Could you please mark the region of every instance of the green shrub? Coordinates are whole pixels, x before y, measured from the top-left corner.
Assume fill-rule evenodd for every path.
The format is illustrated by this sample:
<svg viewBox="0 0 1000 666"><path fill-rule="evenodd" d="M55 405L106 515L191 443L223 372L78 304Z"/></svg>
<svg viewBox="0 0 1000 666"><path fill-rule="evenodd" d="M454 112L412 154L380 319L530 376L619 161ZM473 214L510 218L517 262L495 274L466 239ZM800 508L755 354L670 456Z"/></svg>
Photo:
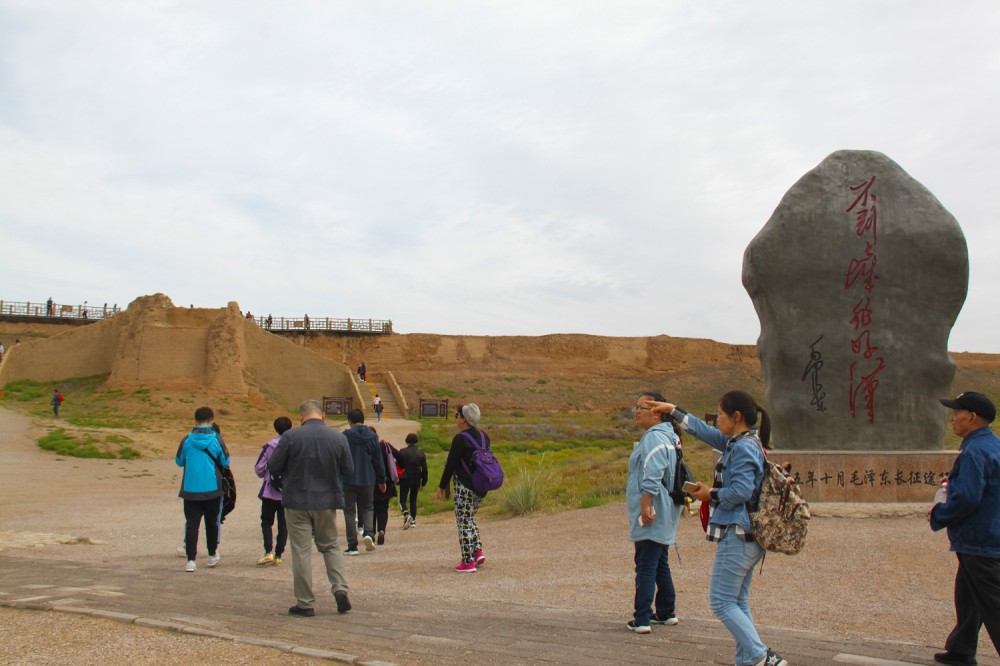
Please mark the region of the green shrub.
<svg viewBox="0 0 1000 666"><path fill-rule="evenodd" d="M140 458L142 457L141 453L137 450L127 446L121 448L118 453L119 458L128 460Z"/></svg>
<svg viewBox="0 0 1000 666"><path fill-rule="evenodd" d="M514 479L505 483L502 490L499 494L499 502L504 512L512 516L523 516L539 510L544 486L543 472L539 469L528 471L522 468Z"/></svg>

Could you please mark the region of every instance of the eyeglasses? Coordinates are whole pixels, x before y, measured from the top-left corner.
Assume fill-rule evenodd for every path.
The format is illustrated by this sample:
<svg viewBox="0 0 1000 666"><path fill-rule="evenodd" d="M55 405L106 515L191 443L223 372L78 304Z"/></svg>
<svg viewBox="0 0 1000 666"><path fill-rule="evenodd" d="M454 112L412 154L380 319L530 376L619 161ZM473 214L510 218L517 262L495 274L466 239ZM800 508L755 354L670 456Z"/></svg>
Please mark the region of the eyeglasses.
<svg viewBox="0 0 1000 666"><path fill-rule="evenodd" d="M632 410L633 415L636 416L642 411L645 410L652 411L652 408L644 407L633 407Z"/></svg>

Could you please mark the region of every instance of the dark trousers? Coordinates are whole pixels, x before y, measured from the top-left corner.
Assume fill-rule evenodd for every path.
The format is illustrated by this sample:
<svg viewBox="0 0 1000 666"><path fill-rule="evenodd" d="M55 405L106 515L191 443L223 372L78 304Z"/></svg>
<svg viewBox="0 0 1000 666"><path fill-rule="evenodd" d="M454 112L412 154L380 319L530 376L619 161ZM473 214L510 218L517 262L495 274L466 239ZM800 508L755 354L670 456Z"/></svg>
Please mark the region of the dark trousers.
<svg viewBox="0 0 1000 666"><path fill-rule="evenodd" d="M390 500L387 498L383 500L373 500L373 508L375 528L375 532L385 532L387 527L389 507Z"/></svg>
<svg viewBox="0 0 1000 666"><path fill-rule="evenodd" d="M635 579L634 622L636 626L648 626L655 601L655 611L658 615L667 616L674 614L676 596L669 565L668 546L651 540L635 541Z"/></svg>
<svg viewBox="0 0 1000 666"><path fill-rule="evenodd" d="M359 517L363 528L361 536L373 536L373 496L374 486L370 485L365 486L344 484L345 510L344 508L348 548L353 549L357 548L359 541L359 536L357 527Z"/></svg>
<svg viewBox="0 0 1000 666"><path fill-rule="evenodd" d="M206 544L209 555L214 556L219 542L220 524L222 497L205 500L184 500L184 511L186 520L185 533L185 546L187 559L192 561L196 558L200 524L203 519L205 526Z"/></svg>
<svg viewBox="0 0 1000 666"><path fill-rule="evenodd" d="M408 515L415 519L417 515L417 498L419 490L419 481L415 480L411 480L404 477L399 480L399 503L405 515Z"/></svg>
<svg viewBox="0 0 1000 666"><path fill-rule="evenodd" d="M273 552L275 556L282 557L287 542L288 534L284 510L281 501L267 498L261 498L262 503L261 514L261 524L265 553ZM272 541L272 528L276 517L277 519L277 540L275 545Z"/></svg>
<svg viewBox="0 0 1000 666"><path fill-rule="evenodd" d="M978 556L956 552L959 564L955 584L955 602L957 621L956 625L944 645L949 652L973 656L977 653L980 630L984 624L998 654L1000 656L1000 558Z"/></svg>

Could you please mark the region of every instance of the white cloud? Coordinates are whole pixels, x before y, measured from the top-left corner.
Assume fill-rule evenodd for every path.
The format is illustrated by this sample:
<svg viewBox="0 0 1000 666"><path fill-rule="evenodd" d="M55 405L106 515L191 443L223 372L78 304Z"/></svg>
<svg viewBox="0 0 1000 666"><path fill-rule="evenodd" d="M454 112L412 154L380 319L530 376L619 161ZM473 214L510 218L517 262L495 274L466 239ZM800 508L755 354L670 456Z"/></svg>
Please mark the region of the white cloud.
<svg viewBox="0 0 1000 666"><path fill-rule="evenodd" d="M969 238L972 275L969 300L952 336L952 348L999 352L991 297L1000 285L992 193L1000 133L993 118L1000 99L1000 10L990 3L834 2L685 3L629 2L324 3L44 2L0 1L0 229L14 255L0 266L4 298L126 302L143 293L163 291L180 304L218 306L233 298L256 312L392 318L398 331L500 334L570 332L619 335L671 334L753 344L760 329L740 281L742 252L795 181L835 149L858 148L883 151L931 189L956 216Z"/></svg>

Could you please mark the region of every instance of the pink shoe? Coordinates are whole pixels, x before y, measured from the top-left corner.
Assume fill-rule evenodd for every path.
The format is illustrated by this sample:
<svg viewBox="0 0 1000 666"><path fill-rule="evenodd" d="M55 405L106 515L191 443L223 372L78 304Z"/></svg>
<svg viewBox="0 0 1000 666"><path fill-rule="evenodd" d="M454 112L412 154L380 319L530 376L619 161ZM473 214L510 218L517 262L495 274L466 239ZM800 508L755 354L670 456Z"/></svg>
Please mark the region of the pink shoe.
<svg viewBox="0 0 1000 666"><path fill-rule="evenodd" d="M477 571L476 564L473 562L464 562L464 561L455 567L455 572L468 573L472 573Z"/></svg>
<svg viewBox="0 0 1000 666"><path fill-rule="evenodd" d="M477 550L474 556L474 562L476 566L480 566L486 562L486 558L481 550Z"/></svg>

